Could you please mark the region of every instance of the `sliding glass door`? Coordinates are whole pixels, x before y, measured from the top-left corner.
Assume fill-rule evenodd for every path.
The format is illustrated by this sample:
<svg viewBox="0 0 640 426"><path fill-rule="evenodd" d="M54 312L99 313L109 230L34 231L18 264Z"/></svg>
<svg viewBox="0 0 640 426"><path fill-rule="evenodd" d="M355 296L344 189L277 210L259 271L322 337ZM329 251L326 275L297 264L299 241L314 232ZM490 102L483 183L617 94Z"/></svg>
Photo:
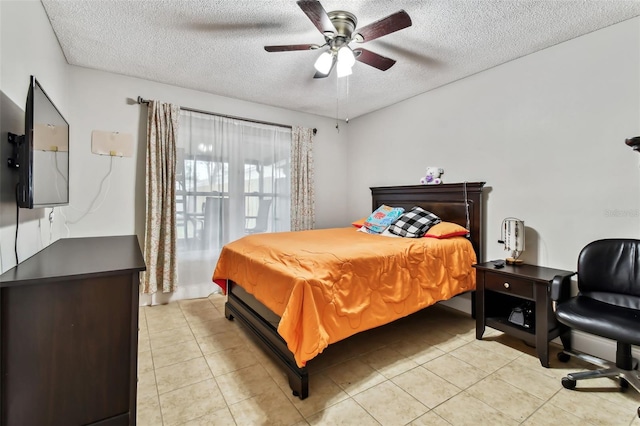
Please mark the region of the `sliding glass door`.
<svg viewBox="0 0 640 426"><path fill-rule="evenodd" d="M211 276L220 251L223 245L250 233L290 231L290 201L291 129L282 127L260 124L201 113L181 110L177 158L176 210L178 233L178 277L180 285L211 283Z"/></svg>

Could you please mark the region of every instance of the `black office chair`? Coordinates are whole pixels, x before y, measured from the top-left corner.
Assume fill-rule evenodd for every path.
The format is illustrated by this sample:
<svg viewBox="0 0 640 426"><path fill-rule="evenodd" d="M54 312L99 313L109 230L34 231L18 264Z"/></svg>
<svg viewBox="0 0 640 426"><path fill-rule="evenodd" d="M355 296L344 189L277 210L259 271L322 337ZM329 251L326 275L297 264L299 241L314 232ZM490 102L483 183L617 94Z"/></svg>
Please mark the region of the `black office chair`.
<svg viewBox="0 0 640 426"><path fill-rule="evenodd" d="M605 239L592 242L583 248L579 255L577 267L579 293L574 297L562 297L569 294L568 289L561 287L569 284L568 279L563 282L553 281L551 289L551 297L556 303L556 316L558 321L571 328L617 341L616 364L585 354L566 350L557 354L560 361L566 361L572 356L602 367L598 370L568 374L561 382L566 389L574 389L578 380L602 377L618 378L623 389L631 385L640 392L640 378L638 370L638 361L632 357L632 345L640 345L640 240L630 239ZM640 406L637 415L640 417Z"/></svg>

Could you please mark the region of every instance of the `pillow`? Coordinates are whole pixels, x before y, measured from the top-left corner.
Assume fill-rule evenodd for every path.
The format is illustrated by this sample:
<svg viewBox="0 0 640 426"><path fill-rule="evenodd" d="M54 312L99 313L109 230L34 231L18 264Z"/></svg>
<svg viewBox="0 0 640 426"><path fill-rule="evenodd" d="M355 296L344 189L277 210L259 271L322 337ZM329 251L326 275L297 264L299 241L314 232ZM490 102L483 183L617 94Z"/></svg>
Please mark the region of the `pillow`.
<svg viewBox="0 0 640 426"><path fill-rule="evenodd" d="M458 236L466 236L469 232L467 229L455 223L443 221L428 229L424 237L435 238L441 239Z"/></svg>
<svg viewBox="0 0 640 426"><path fill-rule="evenodd" d="M394 208L383 204L374 211L366 220L362 226L366 228L370 231L378 234L382 232L386 229L400 217L405 210L402 208Z"/></svg>
<svg viewBox="0 0 640 426"><path fill-rule="evenodd" d="M423 237L430 227L442 221L438 216L417 206L410 211L405 213L394 223L389 227L389 231L394 234L404 237L417 238Z"/></svg>
<svg viewBox="0 0 640 426"><path fill-rule="evenodd" d="M364 224L368 217L364 217L352 222L352 224L351 225L357 228L361 228Z"/></svg>

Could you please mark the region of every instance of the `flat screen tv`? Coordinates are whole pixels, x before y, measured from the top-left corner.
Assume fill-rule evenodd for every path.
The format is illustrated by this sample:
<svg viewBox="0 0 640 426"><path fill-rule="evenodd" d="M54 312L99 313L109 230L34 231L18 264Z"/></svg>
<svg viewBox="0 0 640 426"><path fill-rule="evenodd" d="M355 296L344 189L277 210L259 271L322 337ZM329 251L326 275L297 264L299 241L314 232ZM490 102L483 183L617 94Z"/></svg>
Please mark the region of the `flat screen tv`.
<svg viewBox="0 0 640 426"><path fill-rule="evenodd" d="M22 208L39 208L60 206L69 204L69 125L35 78L31 75L26 104L25 127L25 136L18 149L19 169L19 179L17 193L18 206Z"/></svg>

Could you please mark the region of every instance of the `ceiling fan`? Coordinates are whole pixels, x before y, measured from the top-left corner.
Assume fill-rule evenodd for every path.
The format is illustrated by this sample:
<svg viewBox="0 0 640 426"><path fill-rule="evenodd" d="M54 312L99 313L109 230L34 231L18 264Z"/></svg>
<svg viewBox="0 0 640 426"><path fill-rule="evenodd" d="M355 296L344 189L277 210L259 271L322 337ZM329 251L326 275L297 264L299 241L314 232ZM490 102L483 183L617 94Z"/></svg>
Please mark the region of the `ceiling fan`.
<svg viewBox="0 0 640 426"><path fill-rule="evenodd" d="M411 19L404 9L356 30L357 20L355 15L349 12L340 10L326 12L320 2L316 0L298 0L298 5L323 35L326 42L322 45L314 44L282 45L264 47L267 52L278 52L302 50L313 50L328 47L328 49L319 56L315 63L316 73L313 78L323 78L328 76L335 66L339 78L353 73L351 69L356 60L383 71L389 70L397 61L359 47L352 50L349 46L350 42L364 43L408 27L412 25Z"/></svg>

